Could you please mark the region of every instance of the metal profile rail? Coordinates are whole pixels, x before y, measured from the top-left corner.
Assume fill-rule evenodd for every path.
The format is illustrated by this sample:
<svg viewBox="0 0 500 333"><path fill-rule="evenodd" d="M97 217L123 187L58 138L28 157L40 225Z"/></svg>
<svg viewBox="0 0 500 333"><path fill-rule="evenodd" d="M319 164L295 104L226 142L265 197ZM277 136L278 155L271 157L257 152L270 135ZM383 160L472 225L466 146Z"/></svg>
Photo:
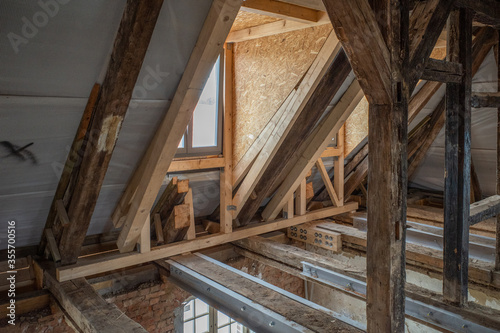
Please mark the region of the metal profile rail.
<svg viewBox="0 0 500 333"><path fill-rule="evenodd" d="M494 333L499 331L468 320L457 314L407 297L405 303L405 309L406 315L410 317L450 331L457 332ZM366 297L366 283L358 280L306 262L302 262L303 266L303 271L302 275L307 278L357 296L361 296Z"/></svg>

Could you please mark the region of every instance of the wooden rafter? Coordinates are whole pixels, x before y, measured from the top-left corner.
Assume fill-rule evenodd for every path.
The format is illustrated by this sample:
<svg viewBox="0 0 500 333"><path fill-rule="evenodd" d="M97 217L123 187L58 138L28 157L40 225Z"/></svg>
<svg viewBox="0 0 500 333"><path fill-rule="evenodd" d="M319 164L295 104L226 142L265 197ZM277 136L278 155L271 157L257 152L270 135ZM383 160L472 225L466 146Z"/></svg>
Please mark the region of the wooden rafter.
<svg viewBox="0 0 500 333"><path fill-rule="evenodd" d="M86 147L78 175L75 181L71 197L66 206L69 219L72 223L56 232L56 236L59 240L59 250L62 264L68 264L76 262L88 228L120 130L124 118L152 35L164 0L150 0L138 2L129 0L125 8L113 49L110 62L103 82L101 92L95 106L95 110L87 136Z"/></svg>
<svg viewBox="0 0 500 333"><path fill-rule="evenodd" d="M243 2L241 10L264 15L301 22L309 23L310 22L316 22L321 18L321 13L316 10L279 1L273 0L247 0Z"/></svg>
<svg viewBox="0 0 500 333"><path fill-rule="evenodd" d="M114 222L124 219L124 225L117 243L121 252L128 252L134 248L146 219L160 189L162 181L176 152L177 147L192 116L203 87L216 60L222 50L224 42L241 5L241 0L214 0L208 14L178 87L168 110L138 167L129 182L127 188L113 214Z"/></svg>
<svg viewBox="0 0 500 333"><path fill-rule="evenodd" d="M370 5L367 0L354 0L350 1L324 1L327 12L333 25L334 30L342 44L354 71L367 98L370 103L380 104L389 102L392 96L390 82L391 75L390 68L390 54L381 32L374 13Z"/></svg>

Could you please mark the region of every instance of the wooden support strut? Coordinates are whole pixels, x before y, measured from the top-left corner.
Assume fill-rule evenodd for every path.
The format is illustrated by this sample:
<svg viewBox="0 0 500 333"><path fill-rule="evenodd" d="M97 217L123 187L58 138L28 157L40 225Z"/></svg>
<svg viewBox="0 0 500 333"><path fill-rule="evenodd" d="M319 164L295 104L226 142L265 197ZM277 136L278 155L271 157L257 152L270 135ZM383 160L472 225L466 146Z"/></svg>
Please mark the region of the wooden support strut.
<svg viewBox="0 0 500 333"><path fill-rule="evenodd" d="M469 9L462 9L451 12L448 24L448 41L447 60L462 63L464 74L462 83L448 83L446 91L446 132L445 149L444 242L443 296L447 301L456 304L463 305L467 303L468 291L469 237L470 170L471 110L470 106L471 86L472 15Z"/></svg>

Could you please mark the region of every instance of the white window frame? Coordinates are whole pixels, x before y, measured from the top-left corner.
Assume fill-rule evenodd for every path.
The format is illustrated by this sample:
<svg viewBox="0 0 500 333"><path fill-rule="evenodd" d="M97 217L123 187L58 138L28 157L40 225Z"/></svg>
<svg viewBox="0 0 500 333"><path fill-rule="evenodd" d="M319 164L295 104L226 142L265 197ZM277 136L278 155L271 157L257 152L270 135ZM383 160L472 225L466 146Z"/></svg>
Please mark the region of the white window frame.
<svg viewBox="0 0 500 333"><path fill-rule="evenodd" d="M217 80L218 87L217 102L217 126L216 130L217 132L216 136L217 144L216 146L202 147L192 147L193 137L193 117L192 117L184 135L184 147L178 148L175 156L176 158L201 156L216 155L222 154L223 126L223 115L224 111L223 107L224 85L224 52L221 52L217 61L214 65L215 67L218 61L219 68Z"/></svg>

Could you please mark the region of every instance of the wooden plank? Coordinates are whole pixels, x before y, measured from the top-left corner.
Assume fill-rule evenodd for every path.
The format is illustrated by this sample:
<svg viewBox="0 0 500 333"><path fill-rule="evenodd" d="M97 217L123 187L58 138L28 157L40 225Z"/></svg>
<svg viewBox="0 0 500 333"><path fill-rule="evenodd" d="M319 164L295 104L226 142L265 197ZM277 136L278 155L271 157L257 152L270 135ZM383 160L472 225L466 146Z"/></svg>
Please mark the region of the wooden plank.
<svg viewBox="0 0 500 333"><path fill-rule="evenodd" d="M390 100L391 92L390 54L379 27L374 12L367 0L324 0L325 7L332 23L333 27L347 54L354 71L367 98L370 103L380 104L386 103Z"/></svg>
<svg viewBox="0 0 500 333"><path fill-rule="evenodd" d="M44 234L48 244L48 248L52 257L52 259L56 262L60 262L61 260L61 256L58 248L57 243L52 230L51 228L46 228L48 229L44 229Z"/></svg>
<svg viewBox="0 0 500 333"><path fill-rule="evenodd" d="M223 153L225 160L224 168L220 172L220 220L221 232L226 233L232 232L232 227L233 215L229 208L233 203L233 188L232 184L233 176L233 153L232 149L233 135L233 119L234 103L233 99L234 77L234 61L233 46L227 43L224 54L225 63L224 70L221 74L225 77L223 82L224 100Z"/></svg>
<svg viewBox="0 0 500 333"><path fill-rule="evenodd" d="M469 224L472 225L493 217L496 217L500 212L500 195L495 195L469 205L470 207Z"/></svg>
<svg viewBox="0 0 500 333"><path fill-rule="evenodd" d="M184 159L174 160L172 161L168 170L169 173L179 172L184 171L201 170L210 169L214 169L224 167L225 163L225 159L222 157L210 157L208 158Z"/></svg>
<svg viewBox="0 0 500 333"><path fill-rule="evenodd" d="M155 227L155 232L157 241L157 245L161 245L164 244L163 230L161 218L159 213L157 213L153 215L153 219Z"/></svg>
<svg viewBox="0 0 500 333"><path fill-rule="evenodd" d="M274 168L270 170L284 170L284 179L275 194L262 213L263 218L267 220L274 219L282 206L288 199L299 185L302 180L311 169L321 154L331 141L333 137L339 130L361 99L363 95L359 84L356 79L351 84L339 101L332 109L310 136L295 152L299 157L291 162L292 166L289 172L284 168Z"/></svg>
<svg viewBox="0 0 500 333"><path fill-rule="evenodd" d="M284 19L289 19L295 21L306 23L313 22L317 22L320 16L320 12L316 10L304 7L273 0L247 0L243 2L241 10L253 13Z"/></svg>
<svg viewBox="0 0 500 333"><path fill-rule="evenodd" d="M57 215L59 218L63 227L65 227L69 225L70 223L70 221L65 208L64 203L62 199L60 199L56 201L56 207Z"/></svg>
<svg viewBox="0 0 500 333"><path fill-rule="evenodd" d="M410 68L409 87L411 93L425 69L427 63L429 63L429 58L439 37L445 26L446 20L455 1L453 0L429 0L427 1L417 2L411 15L409 31L410 33L410 51L409 64Z"/></svg>
<svg viewBox="0 0 500 333"><path fill-rule="evenodd" d="M136 253L132 254L106 254L102 256L81 258L77 264L56 268L58 281L65 281L127 267L164 258L187 252L199 250L253 236L289 227L290 226L320 219L355 210L358 208L357 203L350 202L341 207L331 207L314 211L301 216L297 216L292 219L281 219L270 222L252 225L234 230L229 234L220 234L198 237L194 240L190 241L183 241L172 244L155 247L149 253L145 254Z"/></svg>
<svg viewBox="0 0 500 333"><path fill-rule="evenodd" d="M151 247L150 243L151 239L150 227L151 223L150 221L150 217L148 214L146 223L145 223L142 231L141 232L140 238L138 243L139 245L139 252L142 253L146 253L150 251Z"/></svg>
<svg viewBox="0 0 500 333"><path fill-rule="evenodd" d="M46 271L44 275L45 279L45 284L67 314L82 332L91 333L103 332L118 333L134 333L147 332L143 327L128 317L113 304L105 301L84 278L77 279L70 281L60 283Z"/></svg>
<svg viewBox="0 0 500 333"><path fill-rule="evenodd" d="M321 155L322 158L331 157L337 157L343 154L343 151L339 150L341 149L331 147L327 147Z"/></svg>
<svg viewBox="0 0 500 333"><path fill-rule="evenodd" d="M340 201L335 190L321 158L320 158L316 161L315 165L319 172L329 194L331 200L334 205L338 207L341 206Z"/></svg>
<svg viewBox="0 0 500 333"><path fill-rule="evenodd" d="M187 231L191 224L190 213L191 209L189 204L182 204L174 206L174 207L164 225L163 230L163 238L167 244L183 240L187 233Z"/></svg>
<svg viewBox="0 0 500 333"><path fill-rule="evenodd" d="M298 226L289 227L287 230L287 236L292 239L297 241L302 242L316 246L320 248L326 249L334 253L338 253L342 252L342 239L340 233L333 232L318 228L311 224L306 223Z"/></svg>
<svg viewBox="0 0 500 333"><path fill-rule="evenodd" d="M192 116L203 87L221 51L224 43L242 2L231 0L214 0L210 9L190 58L172 101L149 146L144 156L129 182L127 188L113 214L114 220L119 220L126 215L126 220L117 243L121 252L127 252L133 249L140 233L147 214L149 214L160 188L163 179L177 150L178 145Z"/></svg>
<svg viewBox="0 0 500 333"><path fill-rule="evenodd" d="M500 196L500 105L497 109L497 150L496 181L496 194ZM495 269L500 272L500 215L498 215L496 221L496 241ZM498 47L500 47L500 34L497 40L499 43L497 47L496 57L497 69L497 77L498 81L497 86L497 91L500 92L500 52L498 52Z"/></svg>
<svg viewBox="0 0 500 333"><path fill-rule="evenodd" d="M474 108L480 108L493 107L497 108L500 107L500 92L490 93L479 93L475 92L471 97L471 106Z"/></svg>
<svg viewBox="0 0 500 333"><path fill-rule="evenodd" d="M361 331L339 320L335 320L332 316L324 312L305 305L274 290L263 285L246 278L239 274L200 257L195 255L186 255L173 258L174 261L204 276L245 297L249 298L254 302L263 306L309 329L313 332L361 332Z"/></svg>
<svg viewBox="0 0 500 333"><path fill-rule="evenodd" d="M90 131L93 135L89 136L78 177L67 210L70 221L78 221L63 229L59 244L62 265L76 262L87 231L114 148L124 118L152 35L155 27L156 21L164 0L150 0L138 2L128 0L125 8L115 42L106 74L102 86L102 91L95 107L95 113L90 126ZM138 237L146 218L144 214L141 227L138 233Z"/></svg>
<svg viewBox="0 0 500 333"><path fill-rule="evenodd" d="M295 204L295 214L300 216L306 214L307 196L307 181L305 177L301 182L295 193L296 193Z"/></svg>
<svg viewBox="0 0 500 333"><path fill-rule="evenodd" d="M234 43L241 42L274 35L289 32L295 31L312 27L330 24L330 21L326 13L319 13L320 16L317 22L304 23L291 20L282 20L261 25L249 28L231 32L228 36L226 40L227 43Z"/></svg>
<svg viewBox="0 0 500 333"><path fill-rule="evenodd" d="M268 188L254 190L259 186L265 186L270 171L279 172L274 164L284 158L288 161L290 151L294 150L294 145L290 147L286 144L292 137L296 140L301 140L325 110L312 102L317 102L318 93L332 80L338 85L334 90L338 89L344 80L335 80L334 71L340 71L339 76L347 76L350 71L350 67L346 57L340 50L341 46L334 33L330 33L319 53L300 84L294 98L289 105L283 106L287 108L279 125L275 130L263 149L233 198L233 203L237 208L235 215L243 225L252 218L256 211L255 206L259 207L266 194ZM242 214L243 205L248 205L248 200L253 204L248 208ZM331 100L331 95L322 96L322 103L326 99ZM253 191L258 195L255 199L249 200ZM282 153L286 150L286 154Z"/></svg>
<svg viewBox="0 0 500 333"><path fill-rule="evenodd" d="M343 205L344 201L344 180L345 176L344 171L344 147L345 129L345 125L343 125L337 134L337 149L341 151L341 154L334 161L333 168L334 166L334 173L333 184L334 188L339 200L339 205Z"/></svg>
<svg viewBox="0 0 500 333"><path fill-rule="evenodd" d="M289 199L283 208L283 217L289 219L294 217L294 204L293 197Z"/></svg>
<svg viewBox="0 0 500 333"><path fill-rule="evenodd" d="M325 11L326 10L322 0L280 0L280 1L292 4L321 11Z"/></svg>
<svg viewBox="0 0 500 333"><path fill-rule="evenodd" d="M191 240L196 238L196 229L195 222L194 209L194 205L192 189L190 188L187 193L184 199L184 204L188 204L190 213L189 211L190 224L188 230L187 230L185 239L187 240Z"/></svg>
<svg viewBox="0 0 500 333"><path fill-rule="evenodd" d="M470 168L471 110L470 106L471 82L472 16L469 10L462 9L451 12L447 28L448 34L447 60L461 63L464 71L464 77L462 83L448 83L446 89L446 122L445 147L444 240L443 294L445 299L452 303L463 305L467 304L468 292L469 237L470 183Z"/></svg>
<svg viewBox="0 0 500 333"><path fill-rule="evenodd" d="M15 312L16 316L20 316L24 314L42 309L49 306L50 302L50 295L48 291L44 290L38 290L33 292L25 293L16 295L15 304ZM0 316L5 319L10 312L10 309L7 308L10 304L9 300L7 300L0 305Z"/></svg>

